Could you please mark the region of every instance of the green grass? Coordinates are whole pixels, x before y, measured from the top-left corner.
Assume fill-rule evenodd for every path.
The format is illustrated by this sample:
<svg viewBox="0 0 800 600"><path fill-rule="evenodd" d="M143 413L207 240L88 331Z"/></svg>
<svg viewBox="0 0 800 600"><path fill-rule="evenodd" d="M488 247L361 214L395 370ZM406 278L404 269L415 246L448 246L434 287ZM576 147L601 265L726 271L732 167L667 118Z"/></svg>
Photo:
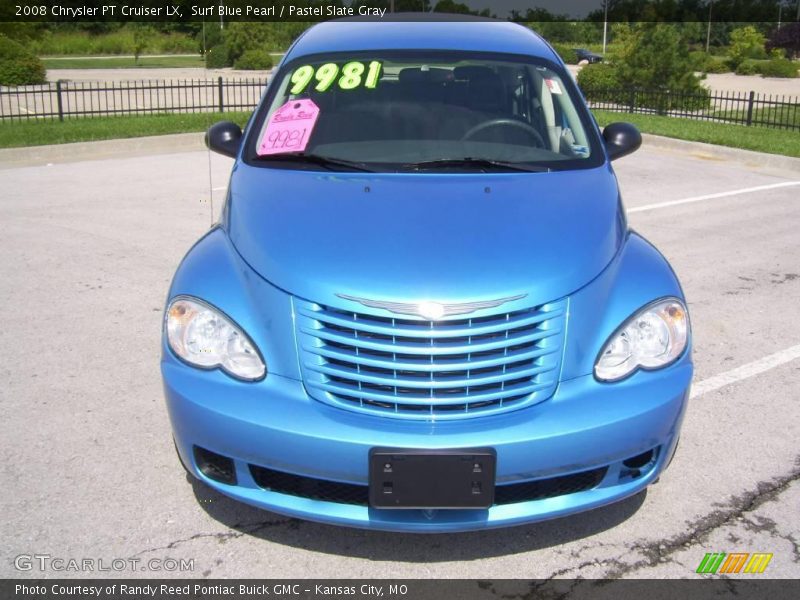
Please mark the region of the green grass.
<svg viewBox="0 0 800 600"><path fill-rule="evenodd" d="M105 69L128 68L184 68L189 67L204 68L205 64L203 58L198 54L196 55L152 56L141 56L137 63L132 56L114 57L69 57L63 58L49 57L41 58L47 69Z"/></svg>
<svg viewBox="0 0 800 600"><path fill-rule="evenodd" d="M789 125L800 128L800 105L795 104L788 106L774 106L754 109L752 115L752 123L766 122L773 124ZM747 116L747 110L718 110L711 113L712 115L731 119L741 120L745 120Z"/></svg>
<svg viewBox="0 0 800 600"><path fill-rule="evenodd" d="M800 157L800 136L797 131L784 130L700 121L665 116L645 115L595 110L593 112L601 127L613 121L627 121L637 126L642 132L691 141L695 141L768 153Z"/></svg>
<svg viewBox="0 0 800 600"><path fill-rule="evenodd" d="M0 148L20 147L148 136L190 132L200 132L206 130L210 124L220 120L231 120L243 126L251 114L246 112L228 112L222 113L179 114L70 119L63 122L56 121L36 120L17 122L4 122L0 124Z"/></svg>

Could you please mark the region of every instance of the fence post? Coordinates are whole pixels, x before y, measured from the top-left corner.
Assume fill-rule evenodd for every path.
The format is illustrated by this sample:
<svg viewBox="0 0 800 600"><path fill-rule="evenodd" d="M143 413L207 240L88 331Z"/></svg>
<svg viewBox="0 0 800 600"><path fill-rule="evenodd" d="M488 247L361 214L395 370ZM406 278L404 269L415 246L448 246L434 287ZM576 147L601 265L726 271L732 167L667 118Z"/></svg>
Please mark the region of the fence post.
<svg viewBox="0 0 800 600"><path fill-rule="evenodd" d="M62 83L60 79L56 81L57 104L58 115L59 121L64 121L62 98Z"/></svg>
<svg viewBox="0 0 800 600"><path fill-rule="evenodd" d="M755 92L751 90L749 94L748 105L746 124L748 126L752 126L752 120L754 101L754 96Z"/></svg>
<svg viewBox="0 0 800 600"><path fill-rule="evenodd" d="M223 80L222 76L218 76L218 105L220 113L224 112L224 103L223 84Z"/></svg>
<svg viewBox="0 0 800 600"><path fill-rule="evenodd" d="M629 103L629 113L634 113L635 111L636 97L636 90L637 89L633 88L630 90Z"/></svg>

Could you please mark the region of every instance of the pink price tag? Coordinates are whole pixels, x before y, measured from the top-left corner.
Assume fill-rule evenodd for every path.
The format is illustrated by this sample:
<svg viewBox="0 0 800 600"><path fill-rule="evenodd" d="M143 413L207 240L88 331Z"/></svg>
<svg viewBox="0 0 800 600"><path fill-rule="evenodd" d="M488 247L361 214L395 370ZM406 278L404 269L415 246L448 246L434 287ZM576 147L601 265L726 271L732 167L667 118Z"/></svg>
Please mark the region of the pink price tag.
<svg viewBox="0 0 800 600"><path fill-rule="evenodd" d="M257 154L262 155L304 151L306 147L319 115L320 109L311 99L302 99L289 101L276 110L271 117L258 147Z"/></svg>

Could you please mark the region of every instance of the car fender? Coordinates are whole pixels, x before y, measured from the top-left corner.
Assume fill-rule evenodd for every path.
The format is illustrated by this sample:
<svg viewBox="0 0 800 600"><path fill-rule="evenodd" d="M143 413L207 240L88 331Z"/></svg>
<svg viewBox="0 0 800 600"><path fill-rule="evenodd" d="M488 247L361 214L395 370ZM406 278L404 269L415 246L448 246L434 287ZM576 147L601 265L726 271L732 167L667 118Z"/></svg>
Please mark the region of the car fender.
<svg viewBox="0 0 800 600"><path fill-rule="evenodd" d="M257 346L267 364L267 372L296 379L301 378L294 343L295 338L293 326L291 300L289 295L267 282L248 266L235 250L226 233L221 227L215 227L197 242L184 257L175 275L169 292L168 301L181 295L197 297L219 309L237 324ZM290 352L284 347L291 343Z"/></svg>
<svg viewBox="0 0 800 600"><path fill-rule="evenodd" d="M683 292L675 274L667 261L655 247L637 233L629 231L622 248L615 258L603 272L589 284L571 295L561 377L562 381L592 373L596 359L609 337L627 319L644 306L659 298L674 297L684 300ZM691 352L687 347L686 355Z"/></svg>

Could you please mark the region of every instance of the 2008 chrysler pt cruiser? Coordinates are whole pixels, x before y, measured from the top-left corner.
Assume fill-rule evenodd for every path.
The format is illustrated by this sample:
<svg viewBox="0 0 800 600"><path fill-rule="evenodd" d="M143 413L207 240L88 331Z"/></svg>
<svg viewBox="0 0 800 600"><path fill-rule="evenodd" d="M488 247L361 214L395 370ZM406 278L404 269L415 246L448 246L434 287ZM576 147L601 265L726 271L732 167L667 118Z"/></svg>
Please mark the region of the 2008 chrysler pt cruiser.
<svg viewBox="0 0 800 600"><path fill-rule="evenodd" d="M288 50L244 132L228 121L212 126L206 135L209 148L236 159L220 221L192 247L178 268L167 297L161 371L178 454L188 472L223 494L255 506L304 519L382 530L441 532L516 525L591 509L636 494L659 477L675 451L692 375L689 320L680 284L662 254L628 227L611 161L638 148L642 138L633 126L617 122L600 131L561 60L541 37L521 26L493 21L329 22L312 27Z"/></svg>

